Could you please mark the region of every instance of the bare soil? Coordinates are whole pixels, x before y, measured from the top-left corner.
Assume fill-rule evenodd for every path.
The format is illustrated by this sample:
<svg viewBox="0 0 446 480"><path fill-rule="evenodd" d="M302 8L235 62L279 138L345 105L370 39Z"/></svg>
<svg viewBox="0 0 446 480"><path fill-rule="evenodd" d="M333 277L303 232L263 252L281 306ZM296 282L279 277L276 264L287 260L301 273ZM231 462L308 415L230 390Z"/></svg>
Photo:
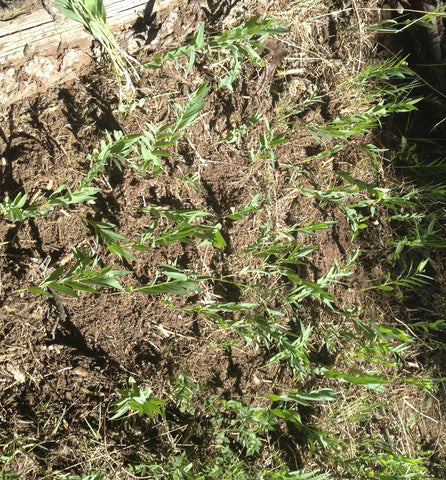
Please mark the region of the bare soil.
<svg viewBox="0 0 446 480"><path fill-rule="evenodd" d="M319 234L308 278L316 278L331 267L334 259L345 260L351 250L351 231L344 216L311 198L296 195L291 187L296 180L282 163L296 164L322 149L311 137L297 132L293 141L277 148L277 166L273 169L252 161L248 154L262 127L255 127L243 145L220 142L230 131L258 111L274 124L280 93L292 90L303 99L322 64L307 62L300 77L270 75L249 64L233 90L211 92L204 115L178 144L166 162L166 175L141 177L130 168L120 171L113 166L95 206L82 205L19 223L0 221L0 443L7 449L25 439L27 446L8 468L21 472L20 478L31 479L62 472L81 473L87 454L86 439L92 435L88 425L104 426L111 470L131 462L133 445L142 443L146 452L155 452L160 443L150 421L107 422L105 418L119 388L126 387L129 376L151 386L158 396L171 394L169 378L185 371L203 386L203 397L256 398L292 384L291 372L276 366L260 369L272 354L263 348L246 347L239 337L198 314L190 316L166 305L166 297L138 293L114 295L83 294L77 299L61 294L56 298L41 296L20 289L37 284L52 267L70 260L71 247L96 248L93 234L81 224L80 216L117 225L116 231L130 240L137 240L140 230L152 221L136 209L145 204L178 209L201 209L210 212L213 220L222 222L222 233L228 244L224 249L176 244L138 253L138 262L124 260L121 266L115 257L103 253L102 262L135 272L130 282L139 285L152 281L160 263L172 263L218 279L237 270L245 247L254 241L260 230L251 217L237 222L221 219L234 208L240 208L267 185L269 175L273 175L276 191L270 192L272 203L262 220L275 222L276 228L314 221L337 221L336 228ZM146 121L157 124L174 117L172 102L180 102L206 78L214 86L217 79L208 78L204 64L187 75L170 63L159 70L147 72L139 87L148 92L149 102L127 117L118 112L119 98L105 68L99 67L84 77L1 110L0 141L1 173L0 200L26 191L30 197L52 191L66 179L75 186L90 166L86 156L105 138L104 130L135 133L143 129ZM363 249L355 270L350 296L344 289L338 308L363 302L369 318L399 314L410 320L410 309L403 303L360 292L370 278L380 275L387 248L383 241L392 229L378 217L355 241ZM169 18L154 18L152 27L171 22L165 45L179 44L205 18L215 30L250 12L262 14L269 8L272 15L281 11L280 2L243 2L217 2L210 11L173 12ZM318 41L330 62L342 61L349 49L346 24L353 23L354 16L325 16L305 34ZM436 444L439 459L446 454L444 448L438 449L439 437L444 438L444 398L433 401L428 414L435 422L423 421L406 438L416 450ZM349 108L350 98L330 97L331 73L327 66L325 103L302 112L295 122L329 120ZM354 148L344 150L342 158L325 159L313 174L330 176L344 165L359 172L369 161L365 154ZM310 456L292 433L284 430L283 456L298 469ZM280 71L294 67L295 47L282 43L265 60ZM238 288L216 282L207 294L221 302L240 301L244 295ZM199 434L204 414L193 419L182 418L193 426L195 448L204 456L209 448ZM309 305L305 314L323 327L330 325L330 313ZM425 400L419 390L403 385L399 396L409 398L412 406L419 409ZM314 344L314 363L329 365L340 360L324 355L323 345ZM196 305L197 296L173 298L174 305ZM184 182L184 174L197 174L198 189ZM182 430L175 439L178 444L191 442ZM422 371L428 360L421 356L413 361ZM312 177L307 174L298 179L312 188ZM416 413L409 407L399 410L402 417ZM385 418L376 431L387 429ZM150 58L150 44L145 55Z"/></svg>

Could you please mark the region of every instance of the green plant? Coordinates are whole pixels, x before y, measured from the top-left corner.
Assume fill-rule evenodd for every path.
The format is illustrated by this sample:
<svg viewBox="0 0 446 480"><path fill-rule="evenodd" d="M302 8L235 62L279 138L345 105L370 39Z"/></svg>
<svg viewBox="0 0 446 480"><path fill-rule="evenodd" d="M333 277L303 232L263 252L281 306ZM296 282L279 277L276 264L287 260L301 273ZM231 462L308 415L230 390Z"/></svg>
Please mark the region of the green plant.
<svg viewBox="0 0 446 480"><path fill-rule="evenodd" d="M114 401L112 410L110 412L112 415L109 420L116 420L128 414L131 415L138 414L139 416L146 415L151 419L154 419L155 414L164 417L164 400L157 398L152 395L152 389L149 387L142 389L137 385L135 380L132 376L128 378L129 387L119 390L120 399Z"/></svg>
<svg viewBox="0 0 446 480"><path fill-rule="evenodd" d="M355 458L344 460L342 463L347 466L349 470L357 472L366 478L376 478L377 480L400 479L430 479L435 480L429 474L425 463L427 455L425 452L420 452L419 458L413 458L403 455L385 452L369 453L365 451L357 454Z"/></svg>
<svg viewBox="0 0 446 480"><path fill-rule="evenodd" d="M169 245L178 242L192 244L195 238L203 240L200 245L212 245L217 248L222 248L227 245L220 231L222 226L219 222L213 225L195 225L193 222L197 219L208 216L208 212L188 210L170 210L152 206L141 207L142 212L149 213L158 219L167 219L178 223L175 225L169 224L160 231L158 220L152 222L150 226L145 228L141 233L140 240L132 246L138 250L147 250L150 248L161 245Z"/></svg>
<svg viewBox="0 0 446 480"><path fill-rule="evenodd" d="M13 472L8 469L8 464L12 461L13 455L8 454L4 454L0 456L0 460L1 460L3 464L0 471L0 479L3 480L13 480L19 478L20 474Z"/></svg>
<svg viewBox="0 0 446 480"><path fill-rule="evenodd" d="M90 250L73 249L73 262L45 272L43 280L33 274L30 291L47 295L61 292L76 298L79 292L132 295L144 304L145 326L163 331L164 335L151 337L170 372L181 372L167 381L159 371L151 387L140 386L132 376L110 404L96 401L87 422L86 455L53 478L91 479L115 476L176 480L286 480L430 478L433 461L430 452L410 452L423 438L417 436L417 422L426 417L422 406L432 405L444 380L433 357L444 352L444 296L442 270L446 188L442 179L445 163L440 140L416 146L417 138L396 139L397 151L386 140L382 123L402 112L410 114L407 126L421 103L414 93L419 84L406 64L409 59L392 58L381 63L364 55L360 63L366 67L357 75L348 75L350 59L323 58L318 45L285 38L287 70L278 70L273 84L278 90L254 113L237 112L239 96L250 95L258 72L247 63L266 68L271 55L264 50L266 37L287 31L278 21L256 17L221 33L207 32L203 23L190 43L155 57L146 67L155 69L173 60L186 76L195 68L208 80L164 111L151 116L151 95L129 103L122 113L133 123L123 125L124 131L106 132L87 158L90 163L78 189L67 188L68 180L53 193L30 198L23 192L1 203L3 218L14 223L34 218L39 228L50 210L76 204L94 207L94 215L68 212L82 221ZM431 280L435 276L434 304L425 312L405 303L404 290L422 297ZM182 148L202 151L194 135L209 132L209 165L183 155ZM129 168L122 183L132 182L125 204L107 181L108 173ZM15 445L3 449L1 477L14 478L17 452L26 452ZM212 189L213 164L234 170L231 188ZM328 16L334 28L343 23L350 9L325 11L326 4L318 4L317 21ZM119 206L112 221L98 199L104 182ZM304 83L307 93L289 95L301 68L308 60L314 68ZM59 433L64 425L61 414L44 417L44 404L33 406L42 419L38 436L56 419ZM409 417L401 412L400 395L421 394ZM297 22L312 2L295 2L288 22ZM148 278L110 266L116 255L123 264L131 263ZM386 231L387 238L360 234L372 221ZM186 187L189 208L176 207L176 191ZM314 17L310 14L298 28L314 35ZM97 385L114 391L112 375L101 375ZM18 245L8 237L1 254L7 259ZM162 311L150 319L152 305L171 308L164 319ZM11 339L14 322L0 325L2 335ZM315 105L326 120L310 120L309 109ZM40 381L49 381L50 376L32 378L36 399ZM153 198L152 186L166 188L166 196ZM428 161L421 154L425 145L435 146ZM394 443L385 441L386 424L395 436ZM132 370L148 368L132 356ZM218 122L222 120L229 132L223 140ZM151 432L131 430L149 422ZM62 415L81 403L70 400ZM349 241L344 234L345 220L352 230ZM123 133L137 124L141 127L134 135ZM167 386L169 397L154 395ZM337 29L337 44L342 44L342 30ZM140 298L140 294L161 296L157 299ZM160 254L167 260L153 267ZM50 479L53 474L38 470L40 475ZM327 117L338 106L337 118ZM5 369L15 382L20 377ZM8 290L0 283L2 299ZM287 155L278 155L281 143ZM399 416L392 419L392 404ZM45 339L45 356L51 351ZM240 155L232 165L230 155ZM400 173L413 175L399 180Z"/></svg>
<svg viewBox="0 0 446 480"><path fill-rule="evenodd" d="M401 329L394 326L372 322L366 322L356 318L354 321L354 330L351 334L343 333L344 337L357 344L355 351L355 355L372 363L390 366L397 368L401 358L404 358L405 352L409 349L414 338Z"/></svg>
<svg viewBox="0 0 446 480"><path fill-rule="evenodd" d="M368 287L368 289L376 289L389 292L393 292L396 287L415 288L427 284L432 278L424 274L424 271L429 259L425 259L418 263L418 265L414 268L412 264L408 267L407 271L399 275L396 279L392 280L390 272L388 272L385 280L376 286ZM397 294L397 296L402 296L401 294Z"/></svg>
<svg viewBox="0 0 446 480"><path fill-rule="evenodd" d="M298 286L287 291L283 295L289 303L296 304L300 302L305 298L311 296L317 299L330 308L334 308L335 300L328 290L334 284L342 283L340 279L352 275L352 268L360 253L360 249L357 249L354 254L349 256L346 261L339 264L336 259L333 260L334 266L327 272L314 282L303 278L295 273L291 268L281 268L282 273L287 276L288 280Z"/></svg>
<svg viewBox="0 0 446 480"><path fill-rule="evenodd" d="M120 259L124 258L132 260L137 260L135 256L120 246L117 242L128 242L128 240L123 236L117 233L113 230L117 225L107 222L99 222L88 219L82 219L82 223L85 227L89 226L93 229L97 246L102 240L106 245L111 254L116 254Z"/></svg>
<svg viewBox="0 0 446 480"><path fill-rule="evenodd" d="M324 95L317 95L317 85L311 84L308 89L308 94L303 100L299 100L297 104L294 98L290 99L291 100L282 101L278 109L277 121L292 125L293 123L293 118L304 112L306 110L310 108L324 103Z"/></svg>
<svg viewBox="0 0 446 480"><path fill-rule="evenodd" d="M238 143L241 137L246 135L251 127L255 125L262 119L262 115L256 112L244 122L240 124L235 128L231 129L226 136L224 141L221 142L227 141L229 143Z"/></svg>
<svg viewBox="0 0 446 480"><path fill-rule="evenodd" d="M413 93L421 84L417 79L413 79L415 73L406 67L405 59L399 60L393 58L387 61L365 67L359 74L351 77L345 82L345 86L354 86L357 96L360 91L363 96L359 105L364 104L365 110L348 115L340 116L321 125L306 123L305 127L314 140L325 147L330 147L312 156L309 160L317 160L337 153L344 149L347 145L351 145L354 137L358 138L355 147L367 152L376 164L376 154L384 153L385 149L361 141L361 136L369 133L380 126L383 120L396 113L412 112L417 109L416 105L421 101L423 97L414 97ZM394 84L395 79L405 80L398 85ZM295 123L296 128L301 127Z"/></svg>
<svg viewBox="0 0 446 480"><path fill-rule="evenodd" d="M223 434L223 431L218 432L219 440L222 445L226 443L225 440L232 437L240 446L245 452L246 456L250 456L259 453L262 444L260 436L267 430L274 430L277 423L275 416L273 416L267 407L253 407L238 401L232 400L227 402L223 401L221 405L228 410L232 410L235 414L234 418L231 418Z"/></svg>
<svg viewBox="0 0 446 480"><path fill-rule="evenodd" d="M256 65L265 66L265 62L259 54L258 50L263 51L265 47L262 44L268 36L274 33L285 33L289 30L272 19L261 19L254 17L234 28L218 33L205 35L205 25L202 24L193 39L185 45L160 55L155 55L152 61L145 64L145 68L159 68L163 62L188 57L190 70L193 65L197 55L202 54L217 56L219 65L230 64L222 67L225 73L220 76L219 87L224 87L233 90L232 85L241 74L244 59Z"/></svg>
<svg viewBox="0 0 446 480"><path fill-rule="evenodd" d="M148 122L145 123L146 128L141 133L124 135L121 131L106 132L107 140L102 140L99 148L95 148L92 154L87 157L91 163L90 170L81 182L81 188L85 188L97 178L98 174L103 172L109 162L121 170L128 164L143 176L150 167L152 175L158 175L164 172L162 159L170 156L169 149L184 135L185 129L195 121L200 112L208 104L204 100L210 89L205 81L190 95L184 105L175 104L174 107L177 118L176 122L160 126L156 126Z"/></svg>
<svg viewBox="0 0 446 480"><path fill-rule="evenodd" d="M200 385L193 380L188 376L186 372L181 372L178 376L170 378L170 382L172 386L173 390L173 396L181 412L186 412L191 414L195 414L195 409L192 405L192 401L197 395L201 389Z"/></svg>
<svg viewBox="0 0 446 480"><path fill-rule="evenodd" d="M374 31L386 33L399 33L415 25L425 28L430 28L435 25L438 19L444 18L445 14L445 7L441 7L426 11L418 10L419 15L415 19L402 15L395 18L388 19L369 25L367 28Z"/></svg>
<svg viewBox="0 0 446 480"><path fill-rule="evenodd" d="M106 11L104 5L103 0L58 0L57 6L62 13L67 17L82 24L86 30L90 32L99 43L108 56L111 62L121 91L122 83L122 78L131 95L133 95L135 91L132 78L140 79L137 70L139 62L120 48L113 34L106 25Z"/></svg>
<svg viewBox="0 0 446 480"><path fill-rule="evenodd" d="M114 164L120 171L126 163L131 161L131 155L134 150L132 147L135 143L141 140L142 134L125 135L120 131L114 131L112 135L110 132L106 131L107 140L101 140L99 148L94 148L93 153L87 156L87 160L89 160L91 165L89 170L82 180L80 186L81 188L85 188L98 178L98 175L103 172L108 163Z"/></svg>
<svg viewBox="0 0 446 480"><path fill-rule="evenodd" d="M207 104L204 100L210 89L207 82L203 82L189 97L185 105L183 106L175 103L175 108L177 119L174 129L175 133L183 130L194 122L200 112Z"/></svg>
<svg viewBox="0 0 446 480"><path fill-rule="evenodd" d="M356 370L352 370L347 373L322 368L320 369L315 369L315 372L324 376L335 379L341 382L346 382L351 384L364 386L370 389L382 392L388 392L384 385L389 383L389 379L382 377L378 371L370 371L364 372Z"/></svg>
<svg viewBox="0 0 446 480"><path fill-rule="evenodd" d="M271 163L272 168L275 168L276 164L275 160L276 156L273 149L279 145L288 143L290 140L284 137L288 134L288 131L284 131L279 133L275 133L275 129L271 128L270 124L266 117L264 117L264 120L266 128L266 132L259 135L259 144L260 144L258 152L254 152L253 148L251 151L251 156L252 160L258 159L269 159Z"/></svg>
<svg viewBox="0 0 446 480"><path fill-rule="evenodd" d="M10 469L17 460L20 462L20 457L29 458L34 449L38 450L42 450L42 454L47 453L47 448L43 445L32 442L18 435L14 439L4 444L0 444L1 451L0 454L0 459L2 463L0 466L0 480L12 480L21 477L20 467L16 464L14 469L19 470L19 473L15 472Z"/></svg>
<svg viewBox="0 0 446 480"><path fill-rule="evenodd" d="M104 267L98 270L99 258L84 251L73 248L72 251L76 260L75 264L65 272L62 266L56 268L44 279L36 286L27 287L29 291L45 295L52 295L45 289L52 289L64 293L73 297L78 297L78 292L101 293L95 287L109 288L115 291L122 291L124 290L117 278L131 273L130 271L116 270L112 270L112 266Z"/></svg>
<svg viewBox="0 0 446 480"><path fill-rule="evenodd" d="M6 197L3 203L0 203L0 207L4 217L14 223L30 218L44 216L50 211L57 207L62 207L73 204L88 202L94 202L96 199L95 195L102 190L98 188L81 185L78 189L72 190L66 186L67 180L48 196L43 194L35 196L28 202L28 194L18 193L12 201L9 197Z"/></svg>
<svg viewBox="0 0 446 480"><path fill-rule="evenodd" d="M407 57L400 58L398 55L376 63L369 64L357 74L347 79L344 86L353 86L361 92L367 101L373 101L379 105L383 103L383 97L385 100L386 109L397 111L413 110L414 105L420 102L422 97L413 95L417 88L421 86L421 81L409 67Z"/></svg>
<svg viewBox="0 0 446 480"><path fill-rule="evenodd" d="M147 129L143 131L143 135L141 137L141 141L137 148L137 152L142 161L131 161L132 166L143 175L150 167L152 175L160 175L163 171L163 164L162 160L170 155L167 149L173 146L178 139L182 137L182 132L174 132L171 124L158 127L146 122Z"/></svg>
<svg viewBox="0 0 446 480"><path fill-rule="evenodd" d="M128 291L136 290L142 293L152 295L157 294L168 293L176 295L190 295L191 292L198 292L202 290L197 283L209 279L209 277L204 276L200 276L190 272L186 272L176 267L176 261L173 265L161 264L160 265L163 269L163 274L167 277L167 281L157 283L160 274L157 270L155 273L155 277L150 284L139 286L133 289L129 287Z"/></svg>
<svg viewBox="0 0 446 480"><path fill-rule="evenodd" d="M360 230L367 228L368 220L374 217L378 206L382 206L388 209L392 212L398 211L402 208L412 208L417 204L413 201L417 194L416 190L411 190L404 192L400 192L394 191L390 188L381 188L353 177L349 172L337 172L337 177L339 177L344 181L344 185L331 187L325 190L306 188L300 188L299 192L304 195L313 197L320 201L321 204L327 203L335 206L340 205L345 215L347 221L352 231L352 239L356 238Z"/></svg>
<svg viewBox="0 0 446 480"><path fill-rule="evenodd" d="M240 220L244 219L248 215L255 212L259 212L259 206L262 195L258 193L245 205L241 207L237 210L235 207L231 207L230 210L231 213L225 215L225 218L233 221Z"/></svg>

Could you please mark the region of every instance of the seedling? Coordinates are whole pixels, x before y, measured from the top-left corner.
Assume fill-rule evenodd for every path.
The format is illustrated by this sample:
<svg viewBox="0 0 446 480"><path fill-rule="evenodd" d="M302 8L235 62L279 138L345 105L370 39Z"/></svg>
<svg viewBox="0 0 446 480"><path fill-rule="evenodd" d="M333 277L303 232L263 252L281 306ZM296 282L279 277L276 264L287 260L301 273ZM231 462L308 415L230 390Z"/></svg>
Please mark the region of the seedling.
<svg viewBox="0 0 446 480"><path fill-rule="evenodd" d="M110 413L112 414L109 420L115 420L121 418L127 414L131 415L138 414L139 416L146 415L153 420L156 413L157 414L164 418L164 408L165 402L161 399L157 398L152 395L152 389L149 387L145 389L140 388L133 377L128 378L129 388L119 390L119 394L121 398L113 402L113 407Z"/></svg>
<svg viewBox="0 0 446 480"><path fill-rule="evenodd" d="M193 292L197 292L202 291L198 284L198 283L209 279L209 277L196 275L196 274L183 271L175 266L176 261L173 265L159 264L163 269L163 274L167 277L167 281L156 283L160 275L160 272L156 271L154 280L149 284L137 287L136 290L142 293L151 295L158 294L168 293L176 295L189 295Z"/></svg>
<svg viewBox="0 0 446 480"><path fill-rule="evenodd" d="M194 239L201 239L200 247L210 244L217 248L222 248L227 245L220 231L222 226L218 223L211 225L195 225L195 220L204 217L208 216L208 212L188 210L170 210L152 206L141 207L141 211L149 213L160 219L164 218L178 223L175 225L170 224L162 230L158 229L159 223L156 221L142 231L139 242L134 244L132 247L138 250L146 250L150 247L162 245L169 245L177 242L190 244L194 243Z"/></svg>
<svg viewBox="0 0 446 480"><path fill-rule="evenodd" d="M113 164L121 171L127 162L131 163L132 153L134 149L132 147L135 143L141 140L142 134L126 135L119 131L114 131L113 134L106 132L107 137L107 141L102 140L99 148L95 148L92 154L87 157L91 164L90 169L81 182L81 188L85 188L98 178L99 175L103 173L105 168L109 164Z"/></svg>
<svg viewBox="0 0 446 480"><path fill-rule="evenodd" d="M387 277L382 283L372 287L368 287L368 289L376 289L388 292L393 292L397 287L414 288L422 286L432 280L432 278L424 274L424 271L429 259L423 260L415 267L411 264L405 273L400 274L396 279L392 280L390 272L388 272ZM398 296L402 296L402 294L397 294Z"/></svg>
<svg viewBox="0 0 446 480"><path fill-rule="evenodd" d="M155 55L152 62L145 64L145 68L158 68L166 61L187 57L189 61L189 69L191 69L198 54L205 54L217 57L217 64L222 65L225 74L221 75L219 86L233 91L233 84L241 74L243 62L247 60L253 64L262 66L266 65L257 50L264 51L263 43L269 35L285 33L289 30L272 19L261 19L254 17L240 25L224 32L205 36L205 25L201 25L197 33L189 43L174 50L169 51L162 55ZM229 66L223 66L228 63L230 58Z"/></svg>
<svg viewBox="0 0 446 480"><path fill-rule="evenodd" d="M64 293L73 297L78 297L78 292L101 293L95 287L101 287L118 291L124 291L117 278L131 273L130 271L116 270L112 270L112 266L103 267L99 270L96 268L100 259L84 251L73 248L72 250L76 260L75 264L65 272L63 267L58 267L36 286L27 287L32 292L50 296L51 294L45 289L52 289Z"/></svg>
<svg viewBox="0 0 446 480"><path fill-rule="evenodd" d="M434 369L433 353L444 349L437 332L444 332L442 293L432 292L433 304L427 321L417 312L406 326L403 314L393 314L392 307L412 313L401 296L408 290L421 296L430 279L426 272L429 263L441 283L445 189L440 180L445 164L440 143L427 163L420 151L437 142L406 138L394 153L381 134L379 146L373 144L374 132L381 130L383 120L400 112L414 113L419 99L411 93L419 84L403 60L394 58L376 66L363 57L365 69L356 76L345 74L349 58L339 67L333 59L322 59L317 45L308 46L288 38L282 40L289 54L283 62L306 64L310 52L316 64L304 82L309 92L303 101L290 97L298 69L278 71L280 87L271 99L275 105L239 114L231 92L248 96L267 58L263 41L286 30L279 22L256 17L224 32L207 32L203 24L190 43L155 57L145 66L155 69L170 61L179 63L188 75L196 67L207 80L189 95L176 101L158 123L150 117L151 95L130 104L125 114L142 114L120 131L104 132L103 140L89 150L87 172L81 161L76 166L76 174L84 175L77 189L66 181L53 192L31 196L18 189L0 205L4 220L42 226L49 211L60 209L86 226L77 245L89 245L90 250L73 249L73 259L39 275L30 269L30 292L47 295L62 293L75 298L84 292L99 295L158 295L144 304L144 326L166 334L149 336L172 372L184 372L163 382L168 398L130 378L110 404L89 387L112 381L112 368L86 379L76 395L85 392L96 402L87 421L95 455L82 454L71 471L67 460L57 473L39 471L40 476L72 478L144 477L156 479L317 480L332 478L430 478L428 465L436 460L430 453L409 451L420 439L411 438L423 413L424 397L431 401L444 380ZM183 176L183 146L197 151L194 135L197 127L209 137L209 175L214 164L231 162L229 151L241 156L225 167L236 168L233 185L246 189L241 207L239 197L222 199L206 180L202 162L189 159ZM104 182L111 197L116 194L105 176L117 168L133 181L124 204L118 197L114 220L98 201ZM410 387L410 395L420 389L416 410L406 415L397 401L398 421L391 424L394 444L383 437L385 427L392 422L390 409L398 393ZM24 247L18 243L20 225L12 225L1 254L22 266ZM14 438L15 447L2 446L3 476L14 477L15 453L27 453ZM357 237L374 220L389 236L367 245L367 235ZM435 183L414 187L411 176L396 181L395 165ZM224 95L228 135L222 140L221 129L214 129ZM98 25L105 20L102 4L84 1ZM137 79L138 66L131 59L119 82ZM162 311L151 317L150 304L172 309L163 321L175 323L162 330ZM112 264L114 257L149 276L149 281ZM172 245L185 254L153 266L160 253L170 255ZM342 101L336 118L328 118L327 98ZM49 426L44 410L46 402L34 404L40 425ZM361 290L355 280L366 282L369 267L379 269L375 279ZM349 79L323 96L315 94L348 75ZM121 368L148 370L130 351L132 363ZM338 235L347 220L352 232L350 243ZM175 193L187 183L187 207L172 207L186 198ZM307 115L309 108L320 104L323 117ZM349 11L330 12L334 26ZM377 250L365 262L359 246ZM211 357L219 359L211 372L202 372ZM182 369L197 369L202 386ZM165 187L166 197L152 194L152 186ZM330 67L321 87L319 67ZM432 355L422 368L416 366L425 359L424 344ZM69 400L69 410L78 407L88 415L84 405ZM9 339L16 322L2 326ZM150 423L150 433L131 430ZM305 471L291 471L291 464L304 464ZM428 247L430 260L416 255ZM328 255L324 250L329 243L338 253ZM94 215L76 212L84 210L94 206ZM112 454L112 468L102 467ZM0 295L9 294L5 280ZM132 224L124 233L118 226ZM4 369L13 380L15 371ZM77 6L76 20L83 20ZM160 379L163 368L152 378ZM355 151L353 161L346 153ZM319 464L324 472L313 470Z"/></svg>
<svg viewBox="0 0 446 480"><path fill-rule="evenodd" d="M133 78L140 79L137 70L139 66L139 62L120 48L113 34L106 25L106 11L102 0L58 0L57 6L62 13L67 17L82 24L86 30L92 34L107 54L110 60L119 85L121 94L124 93L124 97L134 94L135 90L133 83ZM124 79L124 87L127 91L123 92L122 85Z"/></svg>
<svg viewBox="0 0 446 480"><path fill-rule="evenodd" d="M62 207L79 203L94 202L96 199L95 195L100 192L99 188L83 186L73 191L66 185L68 181L64 181L53 193L48 196L43 194L36 196L28 203L28 194L18 193L12 201L8 196L3 203L0 203L0 207L4 217L14 223L30 218L44 216L50 211L57 207Z"/></svg>
<svg viewBox="0 0 446 480"><path fill-rule="evenodd" d="M191 414L195 414L195 409L192 405L192 402L199 393L201 389L200 385L189 377L186 372L182 372L176 377L171 377L170 382L173 388L173 394L174 398L178 405L181 412L186 412Z"/></svg>

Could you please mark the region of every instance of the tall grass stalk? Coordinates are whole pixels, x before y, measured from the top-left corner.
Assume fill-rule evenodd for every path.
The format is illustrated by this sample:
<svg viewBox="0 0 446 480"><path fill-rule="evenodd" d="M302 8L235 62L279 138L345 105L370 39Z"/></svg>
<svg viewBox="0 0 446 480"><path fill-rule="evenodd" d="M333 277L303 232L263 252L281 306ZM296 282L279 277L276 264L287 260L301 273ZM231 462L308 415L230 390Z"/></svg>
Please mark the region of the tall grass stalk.
<svg viewBox="0 0 446 480"><path fill-rule="evenodd" d="M118 44L113 34L106 25L106 11L102 0L58 0L57 6L62 13L67 17L82 24L93 36L99 43L101 47L107 54L110 60L120 88L120 92L124 97L135 94L135 88L133 84L133 78L139 80L139 75L137 69L140 65L138 61L122 49ZM124 89L121 81L124 80Z"/></svg>

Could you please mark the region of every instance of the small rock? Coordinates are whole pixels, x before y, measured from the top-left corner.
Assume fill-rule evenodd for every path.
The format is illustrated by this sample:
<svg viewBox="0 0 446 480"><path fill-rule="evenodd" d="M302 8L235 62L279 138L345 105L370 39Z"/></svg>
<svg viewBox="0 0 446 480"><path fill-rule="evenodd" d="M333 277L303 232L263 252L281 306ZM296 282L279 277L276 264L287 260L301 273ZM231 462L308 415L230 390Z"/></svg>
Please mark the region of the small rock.
<svg viewBox="0 0 446 480"><path fill-rule="evenodd" d="M75 375L81 377L85 377L89 375L89 372L84 368L80 366L77 366L71 370L72 375Z"/></svg>

